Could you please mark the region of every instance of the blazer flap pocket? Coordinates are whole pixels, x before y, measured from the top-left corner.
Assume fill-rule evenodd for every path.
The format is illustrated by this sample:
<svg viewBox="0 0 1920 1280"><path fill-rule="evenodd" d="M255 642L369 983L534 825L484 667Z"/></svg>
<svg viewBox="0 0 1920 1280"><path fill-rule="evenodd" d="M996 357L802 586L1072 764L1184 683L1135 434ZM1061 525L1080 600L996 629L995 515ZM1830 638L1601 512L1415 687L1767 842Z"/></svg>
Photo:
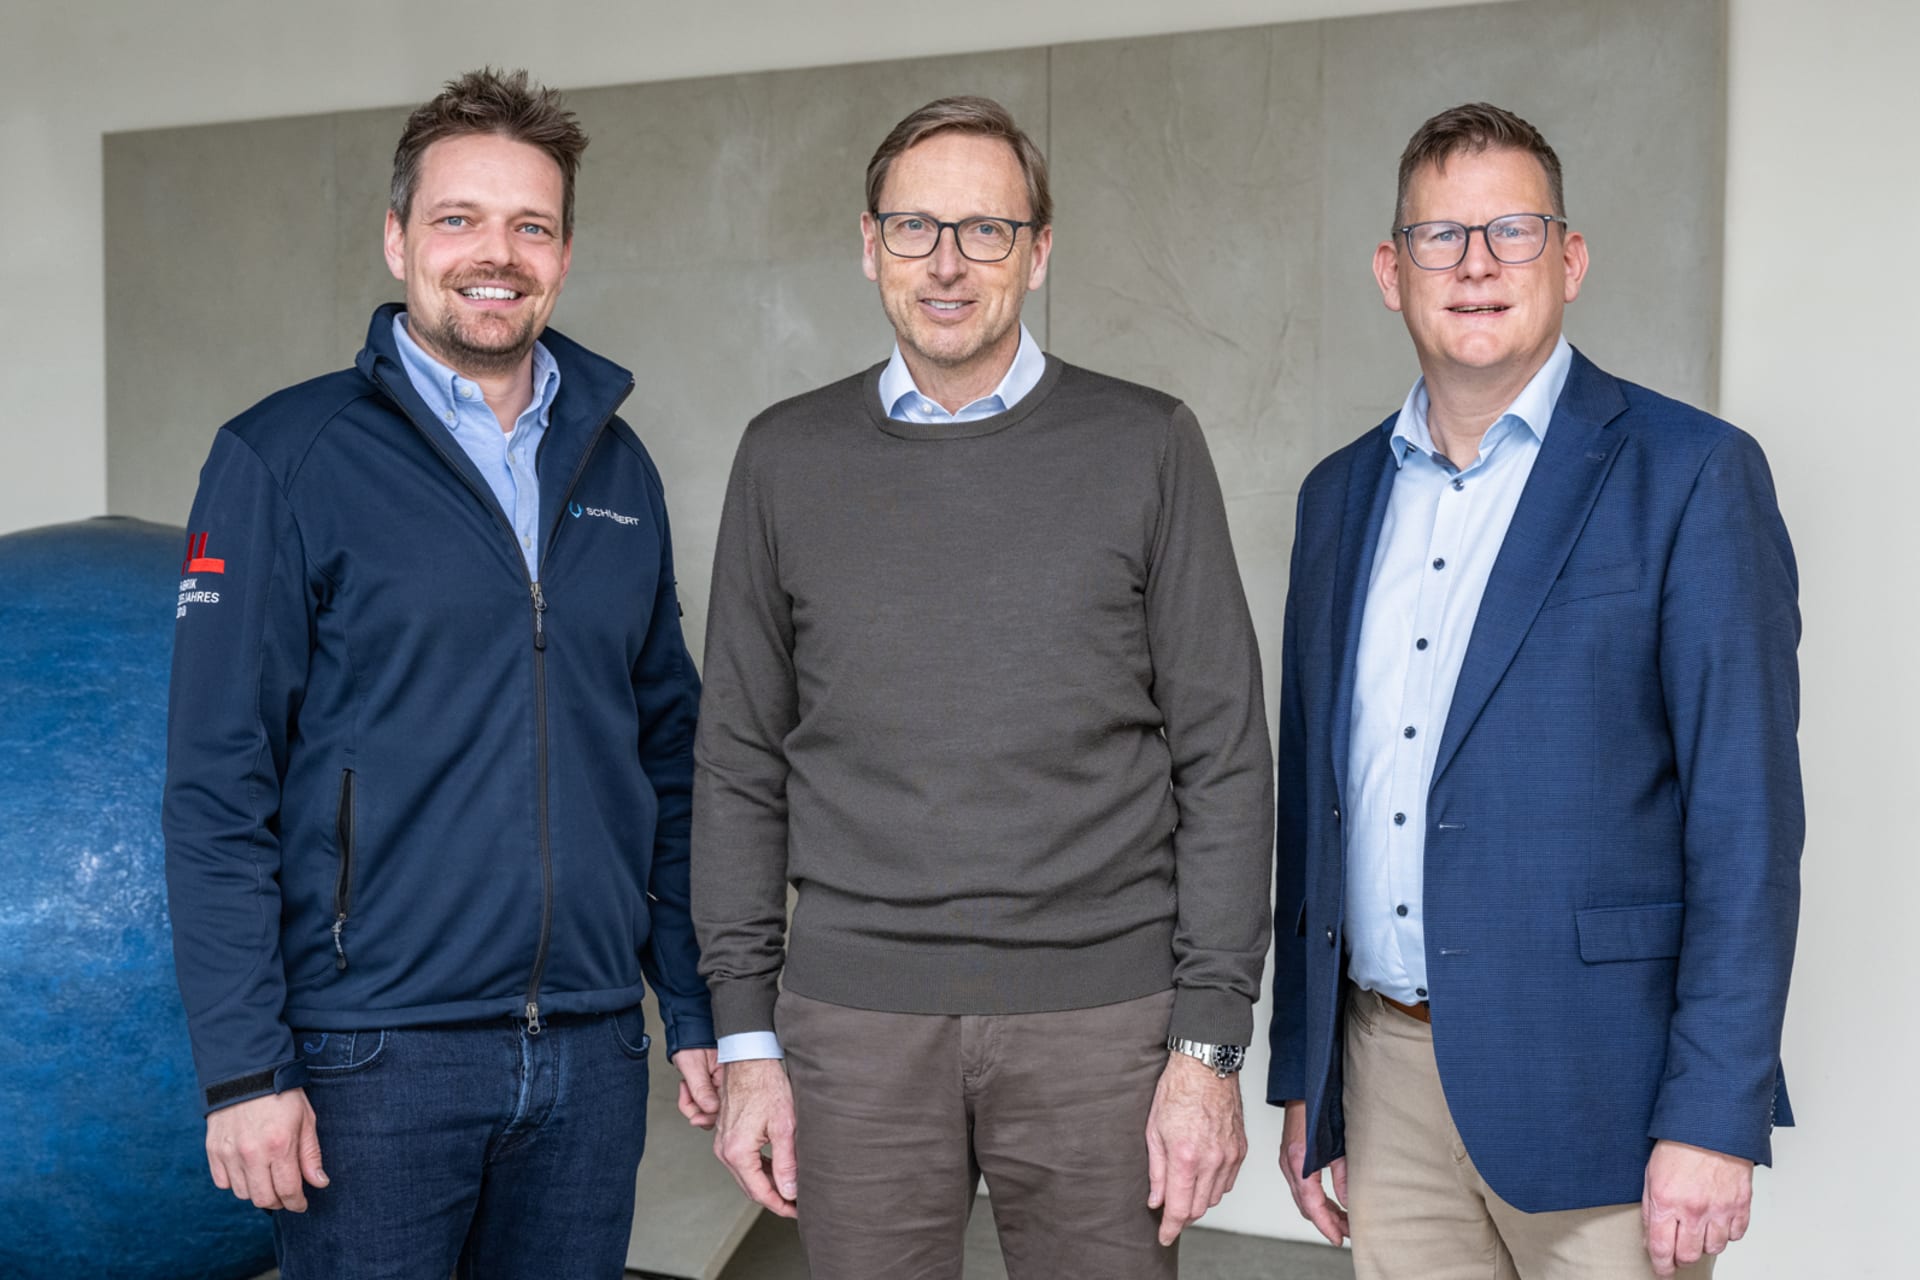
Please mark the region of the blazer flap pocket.
<svg viewBox="0 0 1920 1280"><path fill-rule="evenodd" d="M1639 586L1641 579L1641 565L1636 562L1618 564L1595 569L1582 569L1564 574L1551 588L1542 605L1543 609L1587 598L1633 591Z"/></svg>
<svg viewBox="0 0 1920 1280"><path fill-rule="evenodd" d="M1597 963L1675 957L1680 953L1684 915L1684 903L1663 903L1649 905L1599 908L1577 911L1576 916L1581 958L1588 963Z"/></svg>

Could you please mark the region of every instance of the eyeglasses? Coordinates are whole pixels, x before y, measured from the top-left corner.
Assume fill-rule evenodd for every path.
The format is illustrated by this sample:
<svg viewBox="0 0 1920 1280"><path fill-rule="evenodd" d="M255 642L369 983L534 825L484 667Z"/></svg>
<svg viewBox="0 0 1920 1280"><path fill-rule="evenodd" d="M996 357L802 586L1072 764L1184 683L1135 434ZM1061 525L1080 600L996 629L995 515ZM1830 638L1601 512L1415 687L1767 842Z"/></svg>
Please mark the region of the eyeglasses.
<svg viewBox="0 0 1920 1280"><path fill-rule="evenodd" d="M1012 253L1020 228L1036 228L1037 222L988 217L974 217L955 222L937 220L926 214L911 212L875 213L883 245L895 256L911 259L923 258L935 253L942 231L952 229L956 247L962 256L974 262L992 263L1004 260Z"/></svg>
<svg viewBox="0 0 1920 1280"><path fill-rule="evenodd" d="M1506 265L1522 265L1539 258L1546 248L1550 224L1568 225L1564 218L1530 213L1518 213L1497 218L1486 224L1466 225L1449 221L1427 221L1396 227L1395 232L1403 237L1415 266L1428 270L1450 270L1458 266L1466 256L1473 231L1481 232L1494 259Z"/></svg>

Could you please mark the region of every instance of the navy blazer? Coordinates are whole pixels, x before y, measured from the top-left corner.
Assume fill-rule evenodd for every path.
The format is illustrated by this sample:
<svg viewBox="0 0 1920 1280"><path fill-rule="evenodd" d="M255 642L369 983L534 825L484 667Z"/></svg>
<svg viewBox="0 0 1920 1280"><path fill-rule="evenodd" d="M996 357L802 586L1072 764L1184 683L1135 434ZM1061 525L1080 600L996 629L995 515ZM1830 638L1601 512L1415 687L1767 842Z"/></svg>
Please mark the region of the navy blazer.
<svg viewBox="0 0 1920 1280"><path fill-rule="evenodd" d="M1654 1139L1672 1139L1768 1163L1773 1125L1791 1123L1778 1059L1794 944L1804 823L1797 747L1796 566L1762 451L1749 436L1712 416L1606 374L1578 353L1487 584L1438 749L1425 830L1424 935L1436 1059L1452 1118L1481 1174L1506 1201L1527 1212L1637 1202ZM1285 622L1279 741L1275 986L1268 1101L1307 1100L1307 1171L1342 1155L1343 862L1341 811L1356 656L1370 570L1393 479L1389 420L1318 465L1300 492Z"/></svg>

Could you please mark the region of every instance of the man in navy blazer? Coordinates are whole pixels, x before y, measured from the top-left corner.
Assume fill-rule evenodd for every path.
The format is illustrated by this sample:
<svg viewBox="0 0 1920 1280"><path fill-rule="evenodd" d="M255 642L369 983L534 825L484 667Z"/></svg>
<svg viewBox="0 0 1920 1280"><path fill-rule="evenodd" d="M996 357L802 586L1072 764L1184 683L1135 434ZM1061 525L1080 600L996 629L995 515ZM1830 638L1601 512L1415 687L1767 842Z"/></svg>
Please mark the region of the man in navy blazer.
<svg viewBox="0 0 1920 1280"><path fill-rule="evenodd" d="M1762 450L1732 425L1604 373L1565 343L1560 327L1589 265L1585 240L1566 225L1559 159L1534 127L1503 109L1473 103L1423 124L1402 156L1395 228L1374 259L1385 303L1405 319L1423 372L1401 412L1321 463L1302 485L1286 613L1280 714L1275 987L1269 1102L1286 1107L1281 1163L1301 1211L1334 1244L1350 1233L1360 1277L1702 1275L1747 1225L1753 1164L1769 1162L1772 1127L1790 1123L1778 1056L1795 937L1803 815L1797 750L1796 569Z"/></svg>

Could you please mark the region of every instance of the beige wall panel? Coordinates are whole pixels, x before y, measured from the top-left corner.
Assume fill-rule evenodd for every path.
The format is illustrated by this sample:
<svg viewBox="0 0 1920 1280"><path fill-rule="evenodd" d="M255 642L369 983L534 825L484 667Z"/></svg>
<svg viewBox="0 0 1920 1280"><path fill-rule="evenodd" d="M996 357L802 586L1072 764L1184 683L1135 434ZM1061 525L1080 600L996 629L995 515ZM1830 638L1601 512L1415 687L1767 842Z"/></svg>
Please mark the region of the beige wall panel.
<svg viewBox="0 0 1920 1280"><path fill-rule="evenodd" d="M336 193L331 153L335 119L312 117L191 130L114 135L105 144L108 413L117 427L109 449L107 477L113 512L177 524L186 522L199 470L220 423L278 388L325 370L315 357L334 346L333 222Z"/></svg>
<svg viewBox="0 0 1920 1280"><path fill-rule="evenodd" d="M1583 0L1579 3L1492 5L1341 20L1326 24L1326 187L1324 404L1340 438L1350 438L1398 407L1417 371L1400 317L1384 310L1370 272L1371 253L1392 225L1397 158L1420 121L1452 105L1484 99L1512 109L1539 127L1563 160L1570 219L1589 240L1594 265L1581 296L1567 314L1568 338L1609 371L1694 403L1710 406L1716 397L1725 83L1719 0Z"/></svg>

